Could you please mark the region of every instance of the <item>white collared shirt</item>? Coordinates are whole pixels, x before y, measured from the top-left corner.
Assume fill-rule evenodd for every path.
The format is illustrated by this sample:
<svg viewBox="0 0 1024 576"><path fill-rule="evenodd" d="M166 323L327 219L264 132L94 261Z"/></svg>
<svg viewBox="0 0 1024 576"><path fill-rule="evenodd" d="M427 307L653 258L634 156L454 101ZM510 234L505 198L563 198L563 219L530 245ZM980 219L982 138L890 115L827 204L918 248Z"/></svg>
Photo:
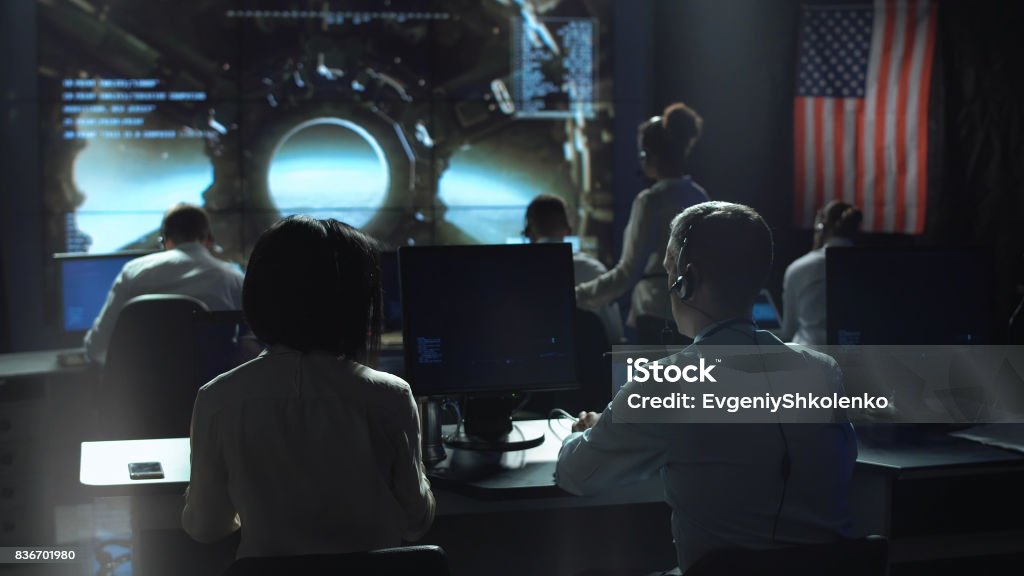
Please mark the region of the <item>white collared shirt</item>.
<svg viewBox="0 0 1024 576"><path fill-rule="evenodd" d="M305 353L274 346L255 359L211 381L200 390L195 403L191 433L192 456L191 479L182 516L183 529L198 541L215 541L243 526L237 557L343 553L399 546L403 540L415 540L428 530L434 517L434 499L421 461L419 417L415 400L407 383L397 377L327 353Z"/></svg>
<svg viewBox="0 0 1024 576"><path fill-rule="evenodd" d="M616 422L611 402L593 429L568 435L558 456L557 484L572 494L590 495L660 474L667 502L672 509L672 528L679 565L683 572L701 557L714 550L737 548L759 549L833 541L846 535L850 527L848 492L857 451L855 434L850 423L822 424L785 424L785 438L778 424L643 424ZM738 345L781 346L785 345L767 331L755 331L752 324L738 322L700 338L702 345ZM836 362L826 355L790 345L837 379L829 385L842 386ZM783 478L781 463L787 452L792 466L788 478ZM680 354L695 354L696 344Z"/></svg>
<svg viewBox="0 0 1024 576"><path fill-rule="evenodd" d="M205 304L209 310L241 310L243 275L230 264L214 257L205 246L197 242L189 242L177 245L171 249L140 257L126 263L109 291L105 304L85 337L84 343L88 356L95 361L104 362L107 350L118 315L125 304L134 297L149 294L174 294L194 297Z"/></svg>
<svg viewBox="0 0 1024 576"><path fill-rule="evenodd" d="M826 273L826 249L830 247L849 246L853 242L843 238L832 238L821 248L810 251L791 263L786 269L783 284L783 319L778 334L783 340L810 346L827 344Z"/></svg>

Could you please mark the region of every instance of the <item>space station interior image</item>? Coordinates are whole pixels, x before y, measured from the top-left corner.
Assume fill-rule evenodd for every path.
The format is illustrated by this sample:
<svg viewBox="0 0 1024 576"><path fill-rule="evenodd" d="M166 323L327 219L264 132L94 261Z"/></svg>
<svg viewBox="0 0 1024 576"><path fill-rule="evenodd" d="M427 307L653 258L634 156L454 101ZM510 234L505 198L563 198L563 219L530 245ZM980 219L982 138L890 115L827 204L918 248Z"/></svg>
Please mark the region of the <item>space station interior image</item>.
<svg viewBox="0 0 1024 576"><path fill-rule="evenodd" d="M97 3L89 9L76 2L42 2L39 8L39 91L48 229L47 239L54 251L99 253L156 247L160 214L176 200L206 208L224 257L243 264L259 232L281 217L298 213L337 218L366 231L389 246L504 242L521 234L524 207L540 192L564 198L594 250L610 250L612 76L612 3L575 1L549 2L402 0L335 2L222 1Z"/></svg>

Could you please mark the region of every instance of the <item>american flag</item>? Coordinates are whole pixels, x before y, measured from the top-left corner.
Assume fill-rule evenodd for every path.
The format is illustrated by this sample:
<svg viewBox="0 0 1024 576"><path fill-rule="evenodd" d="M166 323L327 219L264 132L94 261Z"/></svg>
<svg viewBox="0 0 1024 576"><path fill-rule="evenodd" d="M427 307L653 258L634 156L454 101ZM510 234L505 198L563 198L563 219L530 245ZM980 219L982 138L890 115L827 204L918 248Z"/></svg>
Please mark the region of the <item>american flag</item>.
<svg viewBox="0 0 1024 576"><path fill-rule="evenodd" d="M834 198L856 205L864 211L864 231L919 234L924 230L927 187L928 111L936 28L936 7L930 0L875 0L874 4L806 4L801 7L800 38L794 118L794 222L799 226L811 226L815 211Z"/></svg>

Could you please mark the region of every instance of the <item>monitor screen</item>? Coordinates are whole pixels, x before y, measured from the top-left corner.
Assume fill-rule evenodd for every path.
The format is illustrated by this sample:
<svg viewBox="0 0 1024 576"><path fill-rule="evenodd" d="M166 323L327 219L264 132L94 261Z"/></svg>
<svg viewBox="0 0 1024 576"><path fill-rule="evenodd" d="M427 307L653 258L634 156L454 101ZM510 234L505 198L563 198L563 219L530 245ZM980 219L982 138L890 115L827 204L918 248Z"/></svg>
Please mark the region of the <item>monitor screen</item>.
<svg viewBox="0 0 1024 576"><path fill-rule="evenodd" d="M777 308L771 296L766 290L762 289L757 298L753 306L752 313L752 318L759 328L770 330L779 328L781 325Z"/></svg>
<svg viewBox="0 0 1024 576"><path fill-rule="evenodd" d="M87 331L97 317L116 278L126 263L148 252L122 252L109 254L92 256L68 254L55 255L59 268L60 278L61 318L63 333L75 333Z"/></svg>
<svg viewBox="0 0 1024 576"><path fill-rule="evenodd" d="M939 345L992 343L992 268L990 256L985 252L967 249L936 249L905 247L844 247L828 249L826 253L826 286L828 343L842 345Z"/></svg>
<svg viewBox="0 0 1024 576"><path fill-rule="evenodd" d="M383 296L382 301L382 319L385 332L394 332L400 330L402 326L401 294L399 288L399 277L397 252L387 251L380 254L381 279Z"/></svg>
<svg viewBox="0 0 1024 576"><path fill-rule="evenodd" d="M574 322L575 304L571 247L567 244L533 244L402 248L398 251L404 316L403 336L406 362L406 375L416 395L438 395L473 392L480 393L573 388L576 384Z"/></svg>

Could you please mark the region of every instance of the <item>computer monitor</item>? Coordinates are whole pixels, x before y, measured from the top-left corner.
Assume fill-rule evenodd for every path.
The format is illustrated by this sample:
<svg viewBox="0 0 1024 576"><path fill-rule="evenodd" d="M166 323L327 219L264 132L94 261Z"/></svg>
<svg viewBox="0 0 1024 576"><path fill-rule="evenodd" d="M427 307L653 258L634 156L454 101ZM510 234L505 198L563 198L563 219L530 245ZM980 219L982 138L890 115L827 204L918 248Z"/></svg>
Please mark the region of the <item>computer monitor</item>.
<svg viewBox="0 0 1024 576"><path fill-rule="evenodd" d="M992 292L992 259L986 251L968 249L945 249L910 247L837 247L826 250L827 339L830 345L938 345L991 343L993 331Z"/></svg>
<svg viewBox="0 0 1024 576"><path fill-rule="evenodd" d="M577 382L575 359L573 268L570 244L532 244L524 245L499 245L412 247L398 249L401 288L406 375L417 397L459 394L492 395L511 392L576 388Z"/></svg>
<svg viewBox="0 0 1024 576"><path fill-rule="evenodd" d="M780 316L774 300L766 289L762 289L754 303L752 310L752 317L754 321L760 329L771 330L777 329L781 327Z"/></svg>
<svg viewBox="0 0 1024 576"><path fill-rule="evenodd" d="M381 280L383 296L382 301L382 318L385 332L395 332L401 330L402 324L402 315L401 294L399 288L398 252L389 251L380 253Z"/></svg>
<svg viewBox="0 0 1024 576"><path fill-rule="evenodd" d="M109 291L118 275L126 263L138 257L151 253L151 251L127 251L99 255L70 253L54 254L58 269L60 292L61 330L64 335L81 335L90 328L105 303Z"/></svg>

